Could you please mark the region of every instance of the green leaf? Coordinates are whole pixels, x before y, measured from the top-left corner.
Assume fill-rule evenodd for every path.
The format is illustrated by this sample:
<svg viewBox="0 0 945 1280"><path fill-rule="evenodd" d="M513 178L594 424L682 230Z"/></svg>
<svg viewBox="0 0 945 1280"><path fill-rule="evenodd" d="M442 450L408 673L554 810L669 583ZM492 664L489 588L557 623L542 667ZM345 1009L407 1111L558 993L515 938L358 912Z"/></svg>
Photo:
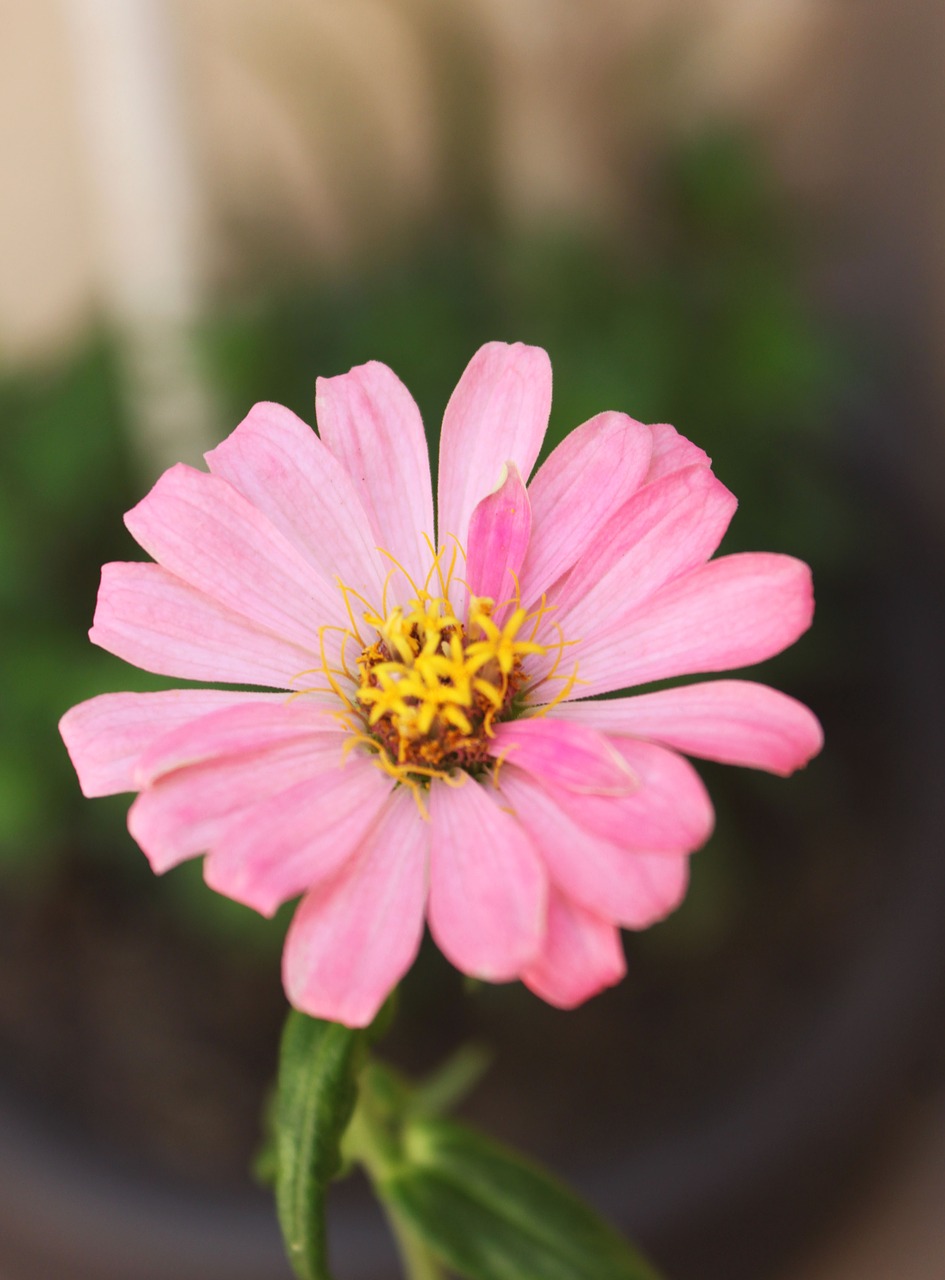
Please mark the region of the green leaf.
<svg viewBox="0 0 945 1280"><path fill-rule="evenodd" d="M279 1165L277 1121L278 1093L275 1084L266 1092L261 1111L261 1136L259 1144L250 1162L249 1172L258 1184L275 1190Z"/></svg>
<svg viewBox="0 0 945 1280"><path fill-rule="evenodd" d="M562 1184L528 1161L456 1123L438 1118L415 1122L405 1133L404 1163L387 1178L378 1190L390 1207L447 1266L470 1280L657 1280L657 1273L620 1235Z"/></svg>
<svg viewBox="0 0 945 1280"><path fill-rule="evenodd" d="M462 1046L427 1079L413 1086L406 1109L415 1117L429 1117L443 1115L457 1107L472 1092L491 1065L494 1056L492 1051L483 1044L471 1042Z"/></svg>
<svg viewBox="0 0 945 1280"><path fill-rule="evenodd" d="M368 1043L367 1033L291 1011L287 1019L281 1045L275 1120L277 1161L276 1206L288 1257L299 1280L331 1280L327 1265L325 1203L327 1187L341 1166L340 1142L356 1104L358 1072L363 1063Z"/></svg>

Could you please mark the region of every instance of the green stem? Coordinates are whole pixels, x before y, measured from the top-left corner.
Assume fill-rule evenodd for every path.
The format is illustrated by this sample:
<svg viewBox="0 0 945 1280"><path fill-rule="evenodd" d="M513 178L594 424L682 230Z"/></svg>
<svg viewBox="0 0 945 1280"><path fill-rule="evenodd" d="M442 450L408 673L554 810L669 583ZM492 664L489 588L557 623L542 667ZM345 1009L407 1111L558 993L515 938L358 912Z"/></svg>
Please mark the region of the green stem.
<svg viewBox="0 0 945 1280"><path fill-rule="evenodd" d="M396 1214L381 1200L386 1215L396 1242L403 1266L406 1280L444 1280L445 1274L434 1256L429 1250Z"/></svg>
<svg viewBox="0 0 945 1280"><path fill-rule="evenodd" d="M445 1273L435 1256L387 1201L383 1191L384 1182L394 1166L398 1157L389 1134L385 1130L382 1123L373 1113L372 1101L369 1091L365 1090L345 1134L344 1145L346 1155L363 1166L372 1184L389 1224L399 1252L406 1280L444 1280Z"/></svg>

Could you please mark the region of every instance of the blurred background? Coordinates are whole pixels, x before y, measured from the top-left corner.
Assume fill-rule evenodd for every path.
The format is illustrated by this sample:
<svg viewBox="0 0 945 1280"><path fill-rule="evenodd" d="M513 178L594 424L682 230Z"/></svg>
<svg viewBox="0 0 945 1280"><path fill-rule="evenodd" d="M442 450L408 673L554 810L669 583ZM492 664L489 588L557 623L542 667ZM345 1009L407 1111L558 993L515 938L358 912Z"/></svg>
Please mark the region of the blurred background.
<svg viewBox="0 0 945 1280"><path fill-rule="evenodd" d="M497 1049L496 1064L467 1108L470 1117L550 1162L646 1244L675 1280L930 1280L945 1273L945 880L941 662L945 149L945 9L934 0L461 0L0 0L0 620L0 1279L245 1280L284 1275L272 1213L249 1175L284 1008L277 972L284 917L267 923L205 891L195 864L155 882L123 826L127 800L83 802L55 728L66 707L101 691L162 686L87 644L100 563L139 556L120 518L171 461L196 460L260 399L278 399L312 422L315 377L381 358L413 389L432 433L467 358L490 338L543 344L556 370L551 442L604 407L675 425L705 448L742 504L724 548L785 550L813 563L820 610L814 632L760 675L810 702L826 723L828 751L792 783L704 768L719 813L718 834L694 862L691 896L670 922L627 940L629 979L576 1014L557 1014L513 986L463 996L459 979L431 952L407 981L391 1055L420 1072L472 1034ZM393 1275L381 1228L357 1184L342 1185L333 1226L341 1276Z"/></svg>

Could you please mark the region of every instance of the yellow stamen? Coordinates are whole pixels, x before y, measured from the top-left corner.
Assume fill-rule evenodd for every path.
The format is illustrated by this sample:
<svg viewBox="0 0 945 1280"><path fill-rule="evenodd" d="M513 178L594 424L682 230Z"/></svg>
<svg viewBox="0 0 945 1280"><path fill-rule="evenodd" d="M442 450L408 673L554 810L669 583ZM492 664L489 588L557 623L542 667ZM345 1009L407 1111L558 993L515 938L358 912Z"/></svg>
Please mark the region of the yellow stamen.
<svg viewBox="0 0 945 1280"><path fill-rule="evenodd" d="M382 547L375 548L387 559L391 562L395 569L398 569L403 574L415 595L421 594L409 572L405 567L393 554Z"/></svg>
<svg viewBox="0 0 945 1280"><path fill-rule="evenodd" d="M336 577L336 581L341 591L346 611L351 624L350 634L363 645L350 601L352 595L368 608L368 602L357 591L343 583L341 579Z"/></svg>
<svg viewBox="0 0 945 1280"><path fill-rule="evenodd" d="M523 682L522 659L527 655L547 652L546 646L518 637L522 627L533 619L518 606L500 628L492 618L493 601L471 596L467 624L463 625L447 595L432 597L427 589L436 572L442 587L449 587L453 574L442 575L440 553L436 555L424 588L404 606L396 606L385 615L366 611L364 621L379 637L363 650L357 661L359 682L355 697L366 718L368 730L385 762L382 767L400 778L404 771L423 777L449 777L455 769L482 768L490 761L489 739L494 736L494 721L507 709Z"/></svg>
<svg viewBox="0 0 945 1280"><path fill-rule="evenodd" d="M314 691L335 693L341 703L334 714L347 731L344 754L356 749L370 753L374 764L398 784L409 787L423 816L428 816L424 796L433 778L456 787L485 771L494 781L506 755L493 756L496 725L519 711L519 701L527 691L527 658L554 654L550 670L534 684L563 680L563 688L554 700L536 712L543 714L569 694L577 679L575 670L567 680L557 674L567 643L556 625L557 641L543 644L536 638L550 609L545 598L530 613L522 607L520 582L513 573L514 596L499 603L471 592L456 570L464 548L452 535L437 550L425 534L431 562L420 589L403 564L385 550L381 553L392 563L383 585L379 610L352 588L339 581L349 626L324 626L318 631L321 665L294 678L316 677L309 688L295 690L290 698ZM413 593L407 601L390 602L391 583L400 572ZM462 586L466 620L456 613L450 594ZM340 633L340 644L327 644L330 632ZM351 660L350 645L356 645L356 660Z"/></svg>

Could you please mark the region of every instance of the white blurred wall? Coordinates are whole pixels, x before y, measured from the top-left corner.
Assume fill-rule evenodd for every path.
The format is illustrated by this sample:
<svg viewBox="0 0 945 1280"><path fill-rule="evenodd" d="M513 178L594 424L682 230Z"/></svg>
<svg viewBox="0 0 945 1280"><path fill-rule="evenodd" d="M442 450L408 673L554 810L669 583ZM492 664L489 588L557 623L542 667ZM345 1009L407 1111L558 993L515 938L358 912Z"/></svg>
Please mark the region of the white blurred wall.
<svg viewBox="0 0 945 1280"><path fill-rule="evenodd" d="M82 193L82 168L70 89L70 59L64 28L52 0L37 0L28 6L12 0L0 0L0 171L3 175L3 193L0 199L0 352L11 357L39 352L65 341L88 316L95 279Z"/></svg>

